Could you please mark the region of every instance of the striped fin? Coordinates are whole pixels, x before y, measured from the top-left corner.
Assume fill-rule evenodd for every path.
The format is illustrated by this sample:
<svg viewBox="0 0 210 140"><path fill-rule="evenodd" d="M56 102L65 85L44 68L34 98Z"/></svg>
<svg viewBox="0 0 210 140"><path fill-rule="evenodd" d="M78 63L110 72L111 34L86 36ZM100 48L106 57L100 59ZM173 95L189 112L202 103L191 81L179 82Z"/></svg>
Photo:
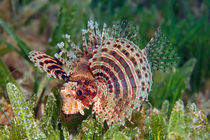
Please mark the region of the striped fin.
<svg viewBox="0 0 210 140"><path fill-rule="evenodd" d="M139 110L141 105L143 101L148 99L147 98L148 93L151 89L152 81L152 76L149 64L147 60L145 51L141 51L135 44L128 40L124 38L115 39L111 38L107 39L97 51L98 51L90 60L90 69L96 79L102 80L106 81L108 89L107 97L102 99L98 104L96 110L100 110L100 108L104 108L103 111L95 111L99 114L101 113L108 122L109 125L112 122L120 121L124 123L125 118L131 119L132 110Z"/></svg>
<svg viewBox="0 0 210 140"><path fill-rule="evenodd" d="M169 70L177 64L179 59L176 53L175 49L166 37L161 33L160 29L158 29L154 36L150 41L145 48L146 52L147 52L147 56L151 65L152 69L155 70L159 70L164 72Z"/></svg>
<svg viewBox="0 0 210 140"><path fill-rule="evenodd" d="M36 66L37 66L42 70L46 72L47 72L47 74L51 77L52 77L63 80L67 81L68 79L68 77L66 73L63 69L61 65L58 61L46 54L42 52L38 51L31 51L29 54L29 56L30 60L34 62Z"/></svg>

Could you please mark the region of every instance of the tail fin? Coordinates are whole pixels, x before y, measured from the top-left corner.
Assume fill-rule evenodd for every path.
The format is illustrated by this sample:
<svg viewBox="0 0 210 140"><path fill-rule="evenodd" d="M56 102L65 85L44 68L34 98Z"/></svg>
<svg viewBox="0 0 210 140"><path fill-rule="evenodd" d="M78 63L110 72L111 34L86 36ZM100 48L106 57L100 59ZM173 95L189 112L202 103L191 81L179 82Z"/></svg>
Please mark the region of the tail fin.
<svg viewBox="0 0 210 140"><path fill-rule="evenodd" d="M179 57L178 57L175 49L166 37L161 33L160 29L158 29L154 36L150 41L145 48L147 53L147 56L151 65L152 69L155 70L163 71L164 72L170 70L178 63L179 59Z"/></svg>

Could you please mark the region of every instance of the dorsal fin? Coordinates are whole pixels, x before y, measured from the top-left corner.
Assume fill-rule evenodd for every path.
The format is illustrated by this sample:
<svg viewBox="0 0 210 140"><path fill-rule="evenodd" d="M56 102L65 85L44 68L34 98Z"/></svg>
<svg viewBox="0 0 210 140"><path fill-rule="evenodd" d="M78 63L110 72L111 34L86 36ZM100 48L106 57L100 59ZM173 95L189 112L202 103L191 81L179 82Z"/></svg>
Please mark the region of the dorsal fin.
<svg viewBox="0 0 210 140"><path fill-rule="evenodd" d="M137 35L138 30L137 29L135 25L130 23L125 19L123 19L119 22L115 22L111 28L108 28L106 24L103 25L103 27L102 31L99 30L98 23L96 22L91 21L93 20L88 21L88 28L86 31L85 29L83 30L82 31L83 50L87 52L88 53L92 52L94 50L98 49L107 39L111 38L115 39L120 38L124 38L135 43L137 43L138 38ZM86 37L87 33L88 35L88 40Z"/></svg>

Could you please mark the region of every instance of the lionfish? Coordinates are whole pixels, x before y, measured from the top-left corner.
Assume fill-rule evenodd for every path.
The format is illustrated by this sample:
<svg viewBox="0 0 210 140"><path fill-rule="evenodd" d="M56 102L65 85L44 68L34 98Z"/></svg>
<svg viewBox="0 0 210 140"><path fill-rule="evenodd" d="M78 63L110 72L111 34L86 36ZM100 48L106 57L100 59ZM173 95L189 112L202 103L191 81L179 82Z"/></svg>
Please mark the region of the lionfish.
<svg viewBox="0 0 210 140"><path fill-rule="evenodd" d="M109 126L117 121L124 125L127 118L130 122L133 110L139 111L143 102L148 100L148 94L151 90L152 82L152 74L151 69L165 71L173 67L177 60L176 54L172 46L162 34L158 30L143 50L142 50L134 43L137 37L137 34L131 25L126 22L122 22L113 25L111 29L104 24L102 31L99 28L98 23L90 20L88 23L88 30L82 30L82 51L79 46L72 42L69 35L64 35L64 42L58 43L58 45L60 52L55 54L55 58L52 57L40 51L31 51L29 57L41 70L46 72L51 77L62 80L65 82L60 92L63 101L62 112L66 115L78 113L84 114L83 109L88 108L92 105L92 112L97 118L102 115L103 121L106 121ZM63 64L66 68L66 70L62 66Z"/></svg>

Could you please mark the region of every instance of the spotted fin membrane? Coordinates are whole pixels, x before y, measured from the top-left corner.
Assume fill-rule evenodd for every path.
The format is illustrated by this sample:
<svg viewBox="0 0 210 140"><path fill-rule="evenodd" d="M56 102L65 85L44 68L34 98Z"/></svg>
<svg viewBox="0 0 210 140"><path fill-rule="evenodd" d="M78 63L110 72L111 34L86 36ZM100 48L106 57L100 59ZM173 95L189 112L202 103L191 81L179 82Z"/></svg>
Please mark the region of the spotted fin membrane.
<svg viewBox="0 0 210 140"><path fill-rule="evenodd" d="M176 52L172 46L165 37L163 37L159 30L144 49L142 50L136 45L137 31L133 25L123 21L114 25L111 29L104 24L102 31L99 28L98 24L90 20L88 23L88 30L82 30L82 43L83 53L79 47L72 42L69 35L64 36L67 43L62 42L57 45L61 51L55 55L56 59L49 56L44 53L37 51L30 52L29 58L42 70L47 72L52 77L64 80L65 84L61 89L61 96L63 100L62 111L66 115L78 113L84 114L83 109L93 105L92 114L95 114L97 119L100 115L106 121L109 126L115 122L119 122L123 125L125 124L125 120L131 120L132 111L135 110L139 111L142 103L148 99L148 94L151 90L152 82L152 74L151 69L165 71L172 68L177 60ZM61 65L68 67L69 72L65 72ZM66 46L71 48L67 51L65 48Z"/></svg>

